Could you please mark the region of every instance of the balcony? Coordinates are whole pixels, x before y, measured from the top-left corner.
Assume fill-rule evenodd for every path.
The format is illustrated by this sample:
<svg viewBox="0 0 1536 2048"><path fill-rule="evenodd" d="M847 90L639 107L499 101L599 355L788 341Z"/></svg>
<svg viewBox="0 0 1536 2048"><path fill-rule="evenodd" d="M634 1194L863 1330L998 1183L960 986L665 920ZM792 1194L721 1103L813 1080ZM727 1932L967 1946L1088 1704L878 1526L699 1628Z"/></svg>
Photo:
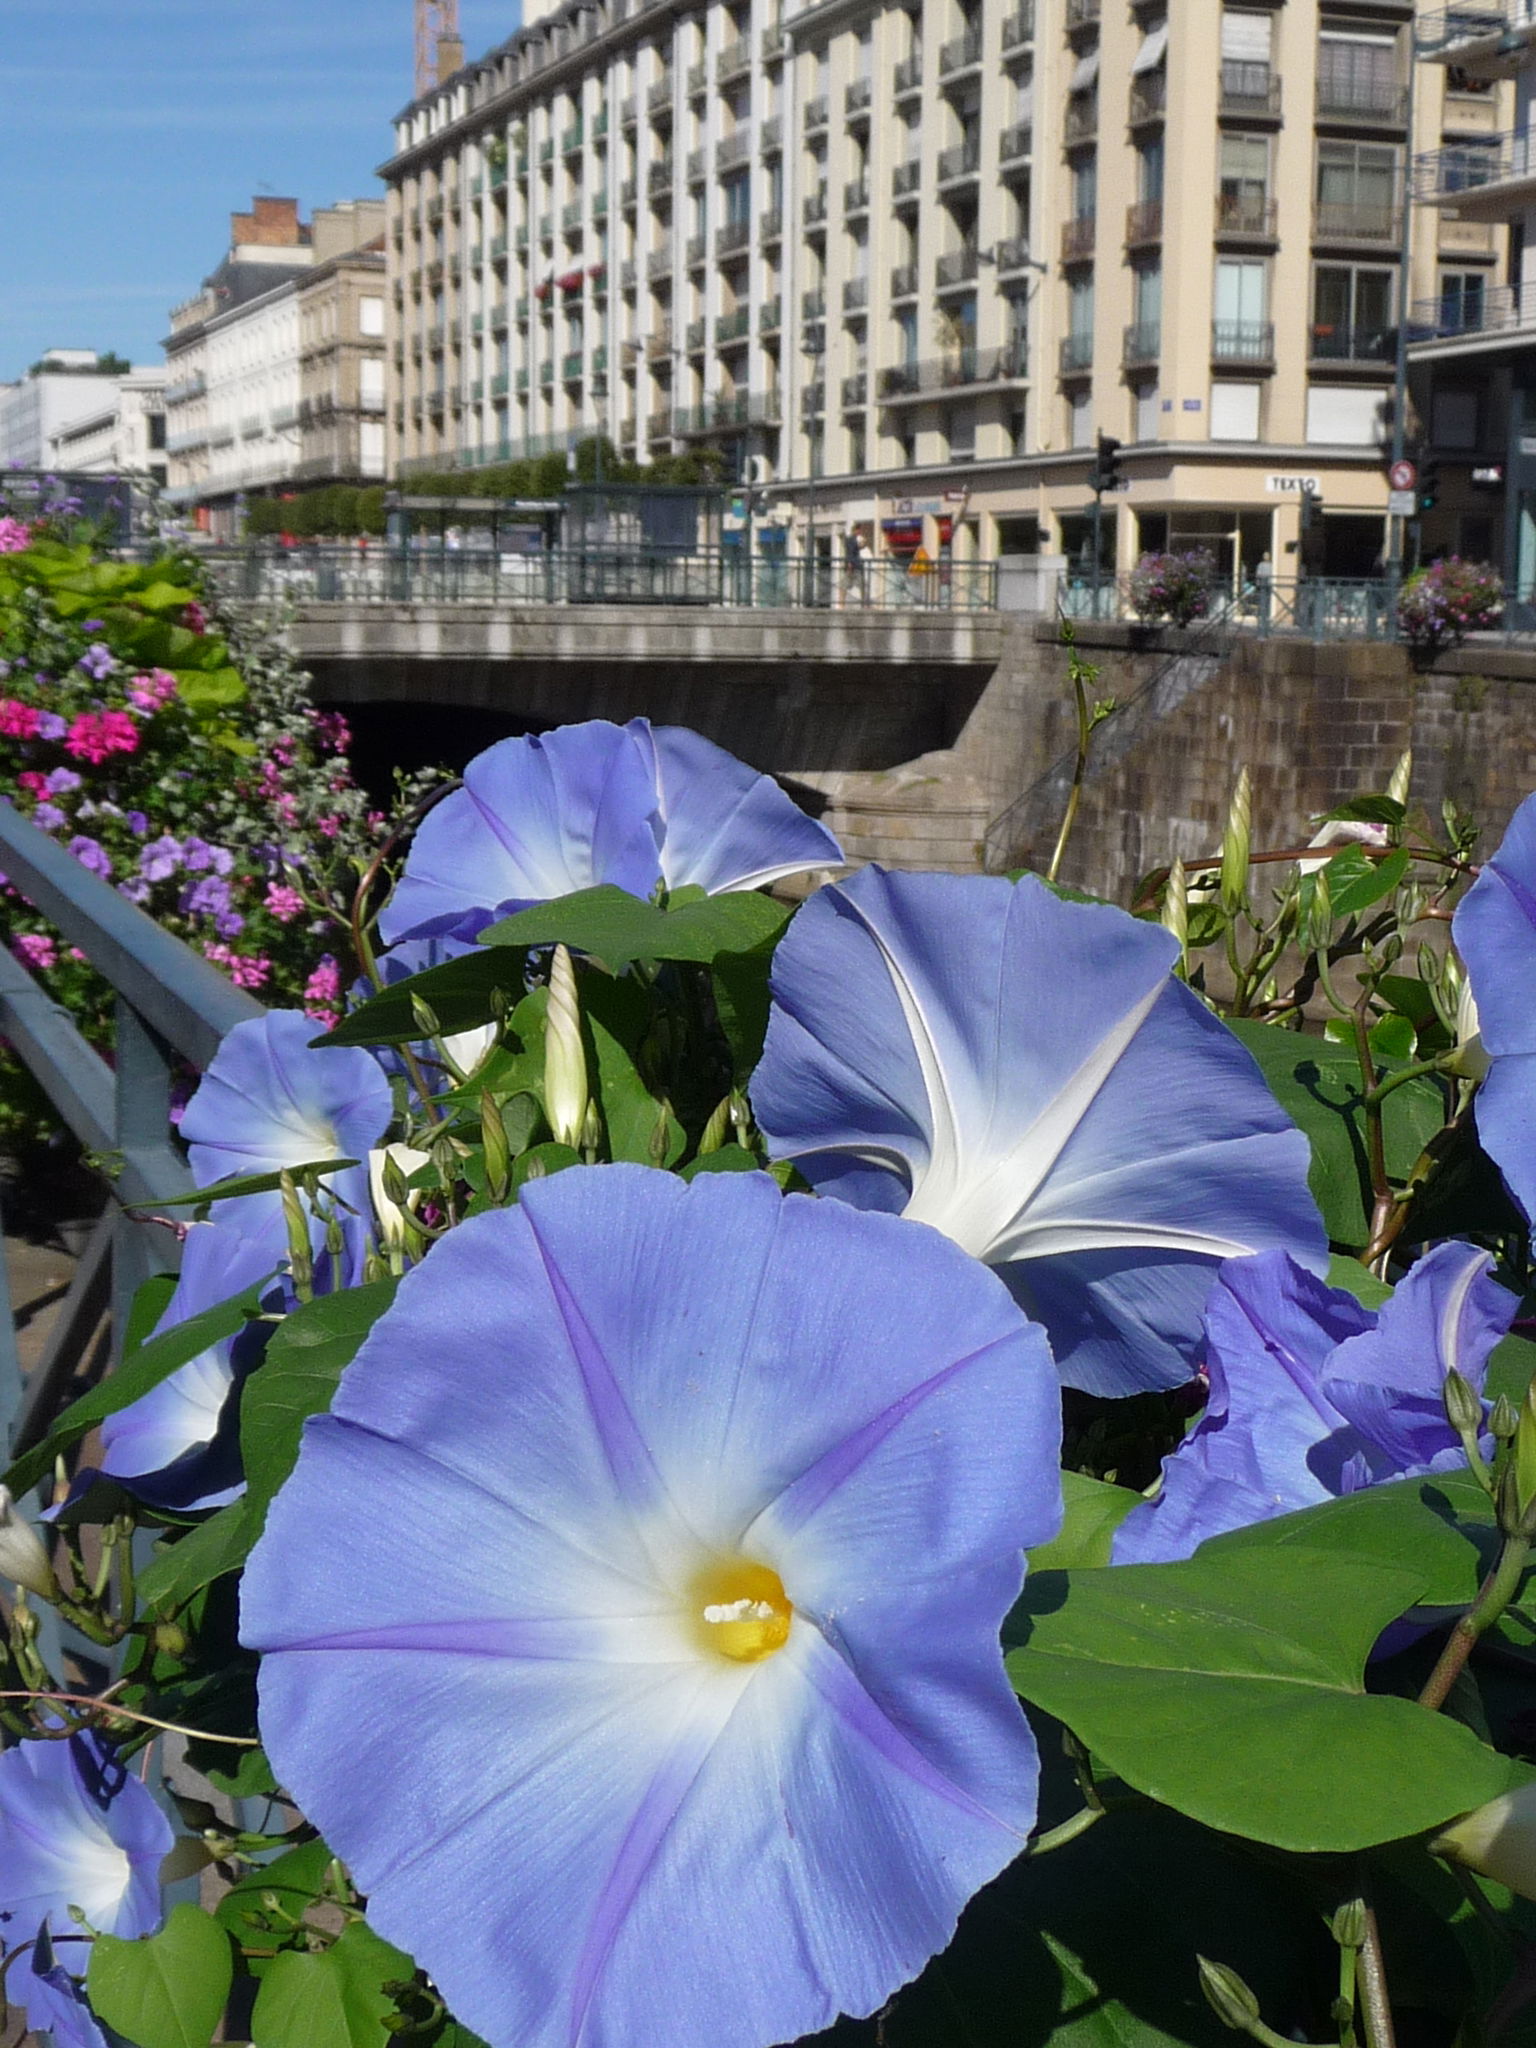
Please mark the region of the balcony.
<svg viewBox="0 0 1536 2048"><path fill-rule="evenodd" d="M571 155L580 151L584 141L583 123L577 121L563 132L560 145L562 155Z"/></svg>
<svg viewBox="0 0 1536 2048"><path fill-rule="evenodd" d="M647 112L653 116L664 114L671 117L675 92L675 82L673 76L669 73L653 83L648 89L646 97Z"/></svg>
<svg viewBox="0 0 1536 2048"><path fill-rule="evenodd" d="M1005 19L1002 28L1002 51L1005 58L1025 48L1033 42L1035 29L1034 7L1031 0L1029 4L1021 6Z"/></svg>
<svg viewBox="0 0 1536 2048"><path fill-rule="evenodd" d="M484 326L485 316L482 311L477 311L472 314L470 321L470 333L477 335L481 333Z"/></svg>
<svg viewBox="0 0 1536 2048"><path fill-rule="evenodd" d="M825 313L825 288L817 287L803 292L801 296L801 318L804 323L811 323L823 320Z"/></svg>
<svg viewBox="0 0 1536 2048"><path fill-rule="evenodd" d="M752 131L750 125L744 125L719 141L716 150L716 166L718 170L724 170L750 159L752 147Z"/></svg>
<svg viewBox="0 0 1536 2048"><path fill-rule="evenodd" d="M1132 128L1164 120L1166 108L1167 84L1166 70L1161 68L1133 76L1129 97L1128 122Z"/></svg>
<svg viewBox="0 0 1536 2048"><path fill-rule="evenodd" d="M1213 322L1211 356L1213 363L1250 366L1272 366L1274 361L1274 328L1272 323L1247 321L1218 321Z"/></svg>
<svg viewBox="0 0 1536 2048"><path fill-rule="evenodd" d="M770 63L779 61L784 57L786 46L786 37L782 25L777 25L765 29L762 34L761 42L763 62Z"/></svg>
<svg viewBox="0 0 1536 2048"><path fill-rule="evenodd" d="M1220 239L1271 242L1277 239L1277 203L1273 200L1257 192L1218 193L1216 198L1214 232Z"/></svg>
<svg viewBox="0 0 1536 2048"><path fill-rule="evenodd" d="M581 199L568 202L563 206L561 215L562 229L568 232L580 227L583 210Z"/></svg>
<svg viewBox="0 0 1536 2048"><path fill-rule="evenodd" d="M1007 166L1027 164L1032 152L1032 122L1024 121L1013 124L1001 131L999 142L999 167L1006 170Z"/></svg>
<svg viewBox="0 0 1536 2048"><path fill-rule="evenodd" d="M685 333L685 348L688 353L698 353L704 351L707 334L707 321L701 317L692 320L688 323Z"/></svg>
<svg viewBox="0 0 1536 2048"><path fill-rule="evenodd" d="M663 190L670 192L673 180L674 167L672 158L668 155L652 162L649 168L647 182L649 192L653 194Z"/></svg>
<svg viewBox="0 0 1536 2048"><path fill-rule="evenodd" d="M627 211L636 205L638 194L638 179L634 174L622 181L620 189L620 208Z"/></svg>
<svg viewBox="0 0 1536 2048"><path fill-rule="evenodd" d="M1069 33L1099 23L1101 16L1101 0L1067 0L1066 17L1066 26Z"/></svg>
<svg viewBox="0 0 1536 2048"><path fill-rule="evenodd" d="M772 207L764 211L758 222L758 232L760 241L765 244L777 242L782 236L783 223L782 208Z"/></svg>
<svg viewBox="0 0 1536 2048"><path fill-rule="evenodd" d="M705 182L708 170L708 149L700 145L689 152L686 161L686 179L690 186L701 184Z"/></svg>
<svg viewBox="0 0 1536 2048"><path fill-rule="evenodd" d="M826 95L820 95L808 100L805 104L803 114L803 128L806 135L825 129L828 123L828 100Z"/></svg>
<svg viewBox="0 0 1536 2048"><path fill-rule="evenodd" d="M654 281L671 276L673 268L673 252L671 246L667 245L652 251L648 256L646 266L648 279Z"/></svg>
<svg viewBox="0 0 1536 2048"><path fill-rule="evenodd" d="M564 355L561 368L562 382L571 383L582 381L584 360L581 350L575 350Z"/></svg>
<svg viewBox="0 0 1536 2048"><path fill-rule="evenodd" d="M671 321L664 318L657 323L645 340L645 350L648 358L653 359L671 355L673 342Z"/></svg>
<svg viewBox="0 0 1536 2048"><path fill-rule="evenodd" d="M783 120L781 115L768 116L762 121L760 129L760 153L766 157L779 153L782 149Z"/></svg>
<svg viewBox="0 0 1536 2048"><path fill-rule="evenodd" d="M1242 60L1224 60L1221 65L1219 111L1220 115L1246 119L1270 120L1279 118L1281 110L1281 81L1268 63Z"/></svg>
<svg viewBox="0 0 1536 2048"><path fill-rule="evenodd" d="M509 331L510 311L508 303L504 301L493 306L489 315L490 329L493 334L501 334Z"/></svg>
<svg viewBox="0 0 1536 2048"><path fill-rule="evenodd" d="M1062 223L1061 260L1065 265L1090 260L1094 253L1097 228L1096 216L1089 215Z"/></svg>
<svg viewBox="0 0 1536 2048"><path fill-rule="evenodd" d="M670 439L672 431L672 412L670 408L663 408L651 412L647 418L646 425L647 437L652 440Z"/></svg>
<svg viewBox="0 0 1536 2048"><path fill-rule="evenodd" d="M848 181L843 189L843 209L845 216L854 216L868 211L869 203L869 183L867 175Z"/></svg>
<svg viewBox="0 0 1536 2048"><path fill-rule="evenodd" d="M764 301L760 311L758 325L760 336L778 335L781 327L782 313L782 299L776 295Z"/></svg>
<svg viewBox="0 0 1536 2048"><path fill-rule="evenodd" d="M915 262L894 267L890 274L890 296L893 300L915 297L919 289L919 267Z"/></svg>
<svg viewBox="0 0 1536 2048"><path fill-rule="evenodd" d="M939 292L952 289L975 280L978 270L978 252L975 243L967 243L961 247L940 256L935 264L935 287Z"/></svg>
<svg viewBox="0 0 1536 2048"><path fill-rule="evenodd" d="M1461 221L1495 221L1514 217L1525 210L1536 190L1536 131L1506 133L1417 155L1413 164L1413 197L1431 204L1453 204Z"/></svg>
<svg viewBox="0 0 1536 2048"><path fill-rule="evenodd" d="M916 197L921 179L921 159L914 157L906 162L896 165L892 173L892 197L895 202Z"/></svg>
<svg viewBox="0 0 1536 2048"><path fill-rule="evenodd" d="M750 37L742 37L725 46L716 58L716 79L718 84L723 84L750 71L752 60L752 46Z"/></svg>
<svg viewBox="0 0 1536 2048"><path fill-rule="evenodd" d="M751 321L750 306L743 305L715 318L714 337L718 347L745 340L749 337Z"/></svg>
<svg viewBox="0 0 1536 2048"><path fill-rule="evenodd" d="M1127 368L1155 365L1159 358L1161 346L1161 329L1159 321L1133 323L1125 328L1123 337L1122 364Z"/></svg>
<svg viewBox="0 0 1536 2048"><path fill-rule="evenodd" d="M941 189L976 177L979 171L980 153L979 138L972 136L941 151L937 161L937 184Z"/></svg>
<svg viewBox="0 0 1536 2048"><path fill-rule="evenodd" d="M897 100L921 89L922 75L922 57L920 51L915 51L896 65L893 75L893 94Z"/></svg>
<svg viewBox="0 0 1536 2048"><path fill-rule="evenodd" d="M898 403L938 392L1002 385L1027 377L1027 350L1022 336L1000 348L983 349L963 348L935 360L905 362L880 370L877 387L881 401Z"/></svg>
<svg viewBox="0 0 1536 2048"><path fill-rule="evenodd" d="M825 223L827 211L827 197L824 189L807 195L802 205L802 222L807 227L814 227Z"/></svg>
<svg viewBox="0 0 1536 2048"><path fill-rule="evenodd" d="M516 390L519 395L526 394L529 388L530 380L529 366L524 365L519 367L515 374L515 382Z"/></svg>
<svg viewBox="0 0 1536 2048"><path fill-rule="evenodd" d="M1319 201L1315 205L1314 240L1318 242L1383 244L1396 245L1401 217L1396 206L1378 202Z"/></svg>
<svg viewBox="0 0 1536 2048"><path fill-rule="evenodd" d="M941 82L953 79L963 73L980 68L982 58L982 32L978 25L969 29L962 35L944 43L939 52L939 75Z"/></svg>
<svg viewBox="0 0 1536 2048"><path fill-rule="evenodd" d="M631 94L623 98L619 105L618 120L621 129L628 129L636 126L638 111L637 95Z"/></svg>
<svg viewBox="0 0 1536 2048"><path fill-rule="evenodd" d="M1385 86L1368 79L1320 76L1317 84L1316 113L1317 120L1328 123L1400 129L1406 126L1408 110L1408 94L1405 87Z"/></svg>
<svg viewBox="0 0 1536 2048"><path fill-rule="evenodd" d="M489 170L489 189L493 193L506 187L508 180L508 163L504 160L491 164Z"/></svg>
<svg viewBox="0 0 1536 2048"><path fill-rule="evenodd" d="M716 237L716 254L722 259L745 249L749 246L752 234L752 224L749 218L728 220L720 225Z"/></svg>
<svg viewBox="0 0 1536 2048"><path fill-rule="evenodd" d="M539 144L538 160L541 165L551 163L554 155L555 145L553 137L547 137Z"/></svg>
<svg viewBox="0 0 1536 2048"><path fill-rule="evenodd" d="M841 407L844 412L865 408L868 395L866 372L859 372L843 378L841 386Z"/></svg>
<svg viewBox="0 0 1536 2048"><path fill-rule="evenodd" d="M707 60L701 59L690 64L686 73L686 92L690 99L701 96L706 92L708 84L708 67Z"/></svg>
<svg viewBox="0 0 1536 2048"><path fill-rule="evenodd" d="M506 258L508 251L508 237L503 233L494 237L490 244L490 259L493 264L498 264Z"/></svg>
<svg viewBox="0 0 1536 2048"><path fill-rule="evenodd" d="M846 87L844 97L844 111L845 121L852 122L861 120L868 116L872 98L872 82L869 77L855 79Z"/></svg>
<svg viewBox="0 0 1536 2048"><path fill-rule="evenodd" d="M1417 302L1412 306L1410 334L1414 342L1529 332L1536 327L1536 286L1484 286L1479 292Z"/></svg>
<svg viewBox="0 0 1536 2048"><path fill-rule="evenodd" d="M688 238L685 253L687 266L691 269L698 268L704 264L708 251L708 237L706 233L696 233Z"/></svg>
<svg viewBox="0 0 1536 2048"><path fill-rule="evenodd" d="M627 293L633 290L637 281L637 264L635 258L628 258L623 261L620 271L620 278L621 290Z"/></svg>
<svg viewBox="0 0 1536 2048"><path fill-rule="evenodd" d="M1098 128L1098 95L1094 93L1073 94L1067 102L1063 131L1064 143L1068 146L1095 140Z"/></svg>
<svg viewBox="0 0 1536 2048"><path fill-rule="evenodd" d="M1396 350L1396 329L1373 325L1315 324L1310 328L1309 357L1313 362L1370 364L1376 366L1394 359Z"/></svg>
<svg viewBox="0 0 1536 2048"><path fill-rule="evenodd" d="M801 390L801 409L803 414L809 416L819 415L824 411L825 395L825 386L823 380L817 379L806 384Z"/></svg>
<svg viewBox="0 0 1536 2048"><path fill-rule="evenodd" d="M1161 242L1163 231L1163 205L1161 200L1150 200L1132 204L1127 210L1125 236L1126 247L1133 248Z"/></svg>
<svg viewBox="0 0 1536 2048"><path fill-rule="evenodd" d="M868 308L868 278L853 278L845 281L842 288L841 304L844 315L862 312Z"/></svg>
<svg viewBox="0 0 1536 2048"><path fill-rule="evenodd" d="M1059 353L1059 373L1064 378L1082 375L1091 371L1094 351L1093 337L1091 333L1071 333L1061 341Z"/></svg>

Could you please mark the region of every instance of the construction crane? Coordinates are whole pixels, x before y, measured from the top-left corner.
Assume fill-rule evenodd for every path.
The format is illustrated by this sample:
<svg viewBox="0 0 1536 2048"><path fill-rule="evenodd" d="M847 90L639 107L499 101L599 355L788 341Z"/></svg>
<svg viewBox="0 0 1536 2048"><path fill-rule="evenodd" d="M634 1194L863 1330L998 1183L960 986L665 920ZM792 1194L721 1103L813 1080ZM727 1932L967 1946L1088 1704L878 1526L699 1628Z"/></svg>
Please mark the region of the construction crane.
<svg viewBox="0 0 1536 2048"><path fill-rule="evenodd" d="M415 95L420 97L429 91L438 81L438 43L445 38L457 39L459 34L458 0L415 0Z"/></svg>

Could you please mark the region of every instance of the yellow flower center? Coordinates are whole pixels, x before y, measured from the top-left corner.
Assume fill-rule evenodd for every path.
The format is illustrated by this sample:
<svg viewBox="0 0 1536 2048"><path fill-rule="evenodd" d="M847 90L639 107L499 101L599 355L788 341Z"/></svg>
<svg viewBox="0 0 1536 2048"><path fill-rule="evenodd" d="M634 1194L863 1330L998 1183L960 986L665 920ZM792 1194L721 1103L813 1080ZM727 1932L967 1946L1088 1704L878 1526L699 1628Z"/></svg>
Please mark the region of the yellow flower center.
<svg viewBox="0 0 1536 2048"><path fill-rule="evenodd" d="M713 1654L735 1662L753 1663L764 1660L782 1648L790 1632L793 1610L779 1575L770 1567L737 1557L717 1559L698 1574L691 1587L689 1608L700 1643Z"/></svg>

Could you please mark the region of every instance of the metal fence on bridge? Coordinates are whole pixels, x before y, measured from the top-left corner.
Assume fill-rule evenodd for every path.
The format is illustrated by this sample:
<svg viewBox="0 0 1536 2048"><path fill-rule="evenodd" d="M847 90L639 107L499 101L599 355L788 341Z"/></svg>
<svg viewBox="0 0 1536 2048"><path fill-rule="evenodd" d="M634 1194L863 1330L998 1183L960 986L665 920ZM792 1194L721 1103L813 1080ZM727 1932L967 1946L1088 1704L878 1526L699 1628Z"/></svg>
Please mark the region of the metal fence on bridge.
<svg viewBox="0 0 1536 2048"><path fill-rule="evenodd" d="M991 611L997 607L997 564L937 562L914 568L896 557L864 558L856 565L839 556L803 556L724 549L689 554L667 549L558 548L533 554L482 548L361 546L355 543L239 548L199 552L220 590L229 597L362 604L460 603L502 605L591 604L682 605L719 608L920 611Z"/></svg>
<svg viewBox="0 0 1536 2048"><path fill-rule="evenodd" d="M1269 579L1246 582L1240 590L1218 589L1210 593L1205 613L1193 624L1221 626L1262 637L1388 640L1398 638L1394 589L1387 579L1309 579ZM1065 617L1151 625L1160 622L1143 619L1134 605L1130 577L1106 578L1097 586L1083 579L1064 583L1059 596L1060 611Z"/></svg>

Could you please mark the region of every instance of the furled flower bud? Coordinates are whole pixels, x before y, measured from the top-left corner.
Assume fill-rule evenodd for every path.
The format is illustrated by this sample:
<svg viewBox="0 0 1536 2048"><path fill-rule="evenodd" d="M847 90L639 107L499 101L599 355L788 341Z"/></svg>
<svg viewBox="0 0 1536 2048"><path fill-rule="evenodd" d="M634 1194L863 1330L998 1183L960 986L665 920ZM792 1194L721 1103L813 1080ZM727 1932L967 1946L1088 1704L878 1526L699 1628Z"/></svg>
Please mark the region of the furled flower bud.
<svg viewBox="0 0 1536 2048"><path fill-rule="evenodd" d="M571 956L565 945L554 946L549 976L545 1047L545 1108L554 1141L574 1148L580 1144L588 1105L588 1084L575 975Z"/></svg>
<svg viewBox="0 0 1536 2048"><path fill-rule="evenodd" d="M1165 887L1161 913L1161 922L1176 938L1182 950L1188 947L1188 890L1186 873L1181 859L1176 858L1171 866Z"/></svg>
<svg viewBox="0 0 1536 2048"><path fill-rule="evenodd" d="M1248 2032L1252 2022L1259 2018L1260 2010L1257 1998L1241 1977L1229 1966L1211 1961L1203 1956L1197 1958L1201 1987L1208 2002L1223 2024L1237 2031Z"/></svg>
<svg viewBox="0 0 1536 2048"><path fill-rule="evenodd" d="M1499 1797L1458 1820L1432 1840L1429 1846L1435 1854L1463 1864L1526 1898L1536 1899L1536 1781Z"/></svg>
<svg viewBox="0 0 1536 2048"><path fill-rule="evenodd" d="M1482 1042L1477 1006L1471 989L1470 980L1464 977L1461 984L1456 1013L1456 1049L1446 1065L1461 1078L1476 1083L1487 1075L1491 1062Z"/></svg>
<svg viewBox="0 0 1536 2048"><path fill-rule="evenodd" d="M431 1163L431 1154L399 1142L369 1151L370 1192L381 1241L386 1250L395 1251L407 1248L409 1219L414 1203L406 1185L411 1175Z"/></svg>
<svg viewBox="0 0 1536 2048"><path fill-rule="evenodd" d="M1406 806L1410 789L1413 763L1413 753L1410 747L1401 754L1394 768L1386 793L1391 800Z"/></svg>
<svg viewBox="0 0 1536 2048"><path fill-rule="evenodd" d="M43 1545L33 1528L18 1512L8 1490L0 1485L0 1575L49 1601L53 1600L58 1590L54 1573Z"/></svg>
<svg viewBox="0 0 1536 2048"><path fill-rule="evenodd" d="M1251 777L1245 766L1241 771L1234 791L1222 844L1220 879L1220 903L1230 917L1240 910L1246 898L1251 848Z"/></svg>

